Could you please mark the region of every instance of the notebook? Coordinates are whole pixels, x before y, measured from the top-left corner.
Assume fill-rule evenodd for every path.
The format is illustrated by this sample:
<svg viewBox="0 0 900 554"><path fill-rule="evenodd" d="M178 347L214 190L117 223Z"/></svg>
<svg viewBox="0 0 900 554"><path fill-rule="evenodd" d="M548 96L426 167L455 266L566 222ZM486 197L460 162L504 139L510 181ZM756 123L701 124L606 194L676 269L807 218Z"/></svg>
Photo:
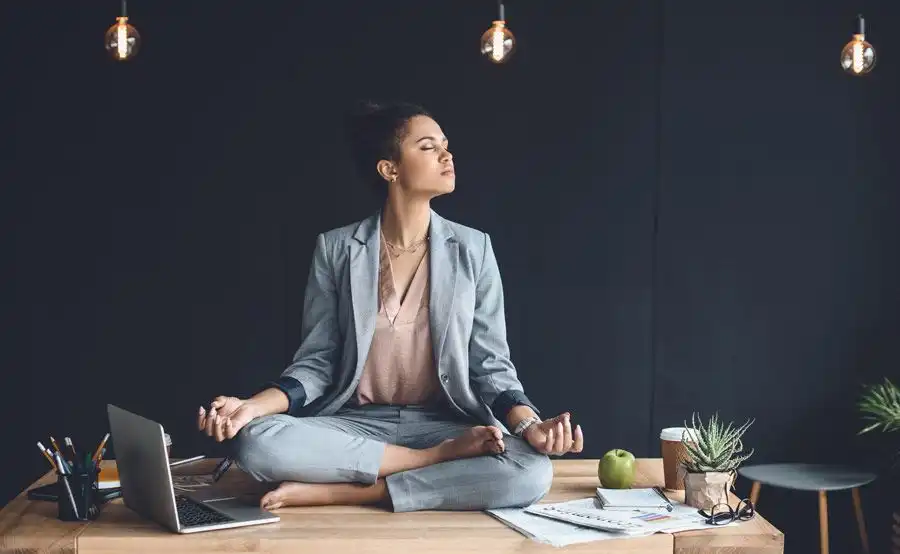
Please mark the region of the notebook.
<svg viewBox="0 0 900 554"><path fill-rule="evenodd" d="M101 467L101 470L98 476L98 489L102 490L120 487L118 471L116 466L105 465Z"/></svg>
<svg viewBox="0 0 900 554"><path fill-rule="evenodd" d="M673 506L660 489L656 487L648 488L620 489L611 489L597 487L596 495L603 510L622 510L626 511L639 510L664 510L669 512L673 511Z"/></svg>

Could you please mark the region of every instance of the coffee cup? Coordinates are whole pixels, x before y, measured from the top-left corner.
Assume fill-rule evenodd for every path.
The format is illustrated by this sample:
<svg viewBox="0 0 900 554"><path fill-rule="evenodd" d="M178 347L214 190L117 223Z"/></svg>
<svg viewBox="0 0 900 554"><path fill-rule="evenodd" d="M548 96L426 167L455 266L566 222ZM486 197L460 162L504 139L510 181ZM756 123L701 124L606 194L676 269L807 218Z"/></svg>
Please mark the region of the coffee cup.
<svg viewBox="0 0 900 554"><path fill-rule="evenodd" d="M665 488L669 490L684 490L684 478L687 473L682 464L687 458L687 450L684 444L683 439L696 444L694 431L688 428L680 427L664 428L660 434L661 447L663 462Z"/></svg>

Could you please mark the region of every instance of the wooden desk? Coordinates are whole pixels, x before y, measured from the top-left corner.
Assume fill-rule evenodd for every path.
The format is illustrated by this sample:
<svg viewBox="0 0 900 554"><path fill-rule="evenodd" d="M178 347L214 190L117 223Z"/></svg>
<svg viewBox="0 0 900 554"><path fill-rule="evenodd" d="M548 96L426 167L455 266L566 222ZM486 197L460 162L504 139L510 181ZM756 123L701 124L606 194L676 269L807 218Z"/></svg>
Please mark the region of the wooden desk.
<svg viewBox="0 0 900 554"><path fill-rule="evenodd" d="M56 503L42 501L29 501L24 491L0 512L0 552L128 553L161 552L168 554L207 552L248 552L397 554L402 552L453 553L505 553L556 552L560 550L528 539L486 514L479 512L418 512L397 514L370 507L287 508L277 512L282 518L279 523L189 535L178 535L140 517L124 506L121 499L108 503L97 520L89 523L63 522L56 519ZM784 535L758 514L749 522L714 529L572 545L561 550L566 552L599 552L642 554L670 553L687 554L783 554ZM555 477L552 489L541 502L556 502L592 496L598 483L596 471L598 460L554 460ZM662 464L660 459L640 459L636 487L663 483ZM233 468L221 482L226 486L240 488L247 485L247 476ZM215 460L207 460L175 471L183 474L208 472ZM55 481L49 472L32 486ZM671 493L672 499L683 499L683 494Z"/></svg>

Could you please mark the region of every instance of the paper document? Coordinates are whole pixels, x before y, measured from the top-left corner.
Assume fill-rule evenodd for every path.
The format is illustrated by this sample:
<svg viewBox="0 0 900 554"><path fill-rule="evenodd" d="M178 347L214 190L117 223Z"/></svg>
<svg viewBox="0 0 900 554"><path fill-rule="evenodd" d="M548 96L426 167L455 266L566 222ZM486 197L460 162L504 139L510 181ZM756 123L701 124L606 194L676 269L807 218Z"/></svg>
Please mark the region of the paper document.
<svg viewBox="0 0 900 554"><path fill-rule="evenodd" d="M621 538L626 535L584 527L536 515L530 514L519 508L505 508L499 509L487 510L487 513L533 540L556 547L562 547L572 544ZM627 535L629 537L649 535L653 532L646 532L642 535Z"/></svg>
<svg viewBox="0 0 900 554"><path fill-rule="evenodd" d="M657 533L672 533L690 530L715 528L705 522L705 518L697 513L697 509L678 502L671 502L672 510L602 510L598 497L592 497L557 503L537 504L522 508L493 509L486 512L531 539L558 547L583 542L612 539L624 539L647 536ZM733 521L729 526L742 524Z"/></svg>
<svg viewBox="0 0 900 554"><path fill-rule="evenodd" d="M614 533L620 536L631 534L646 534L651 533L643 522L635 518L638 512L609 512L599 508L599 501L594 498L587 498L560 503L531 505L524 509L527 513Z"/></svg>
<svg viewBox="0 0 900 554"><path fill-rule="evenodd" d="M599 501L593 498L551 504L535 504L524 509L528 513L597 529L615 532L622 536L627 536L657 533L670 533L695 529L708 529L712 527L697 512L697 510L682 503L672 502L672 511L660 510L634 510L630 511L616 510L605 510L599 507Z"/></svg>

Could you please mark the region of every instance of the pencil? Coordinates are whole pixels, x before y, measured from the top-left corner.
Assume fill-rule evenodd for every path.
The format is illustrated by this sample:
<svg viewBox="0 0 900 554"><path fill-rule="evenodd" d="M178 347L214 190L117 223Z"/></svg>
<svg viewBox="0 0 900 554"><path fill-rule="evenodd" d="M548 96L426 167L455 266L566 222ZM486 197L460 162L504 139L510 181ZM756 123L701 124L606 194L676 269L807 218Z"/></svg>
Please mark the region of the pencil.
<svg viewBox="0 0 900 554"><path fill-rule="evenodd" d="M56 463L48 451L40 441L38 441L37 446L41 452L51 465L54 469L58 470Z"/></svg>
<svg viewBox="0 0 900 554"><path fill-rule="evenodd" d="M50 436L50 441L52 445L56 452L60 453L62 456L62 449L61 451L53 436Z"/></svg>
<svg viewBox="0 0 900 554"><path fill-rule="evenodd" d="M199 455L194 457L186 459L170 462L169 467L172 468L179 467L179 466L187 464L207 458L205 455Z"/></svg>
<svg viewBox="0 0 900 554"><path fill-rule="evenodd" d="M105 446L107 441L111 434L107 432L101 442L98 446L92 458L95 462L101 454L101 452Z"/></svg>

